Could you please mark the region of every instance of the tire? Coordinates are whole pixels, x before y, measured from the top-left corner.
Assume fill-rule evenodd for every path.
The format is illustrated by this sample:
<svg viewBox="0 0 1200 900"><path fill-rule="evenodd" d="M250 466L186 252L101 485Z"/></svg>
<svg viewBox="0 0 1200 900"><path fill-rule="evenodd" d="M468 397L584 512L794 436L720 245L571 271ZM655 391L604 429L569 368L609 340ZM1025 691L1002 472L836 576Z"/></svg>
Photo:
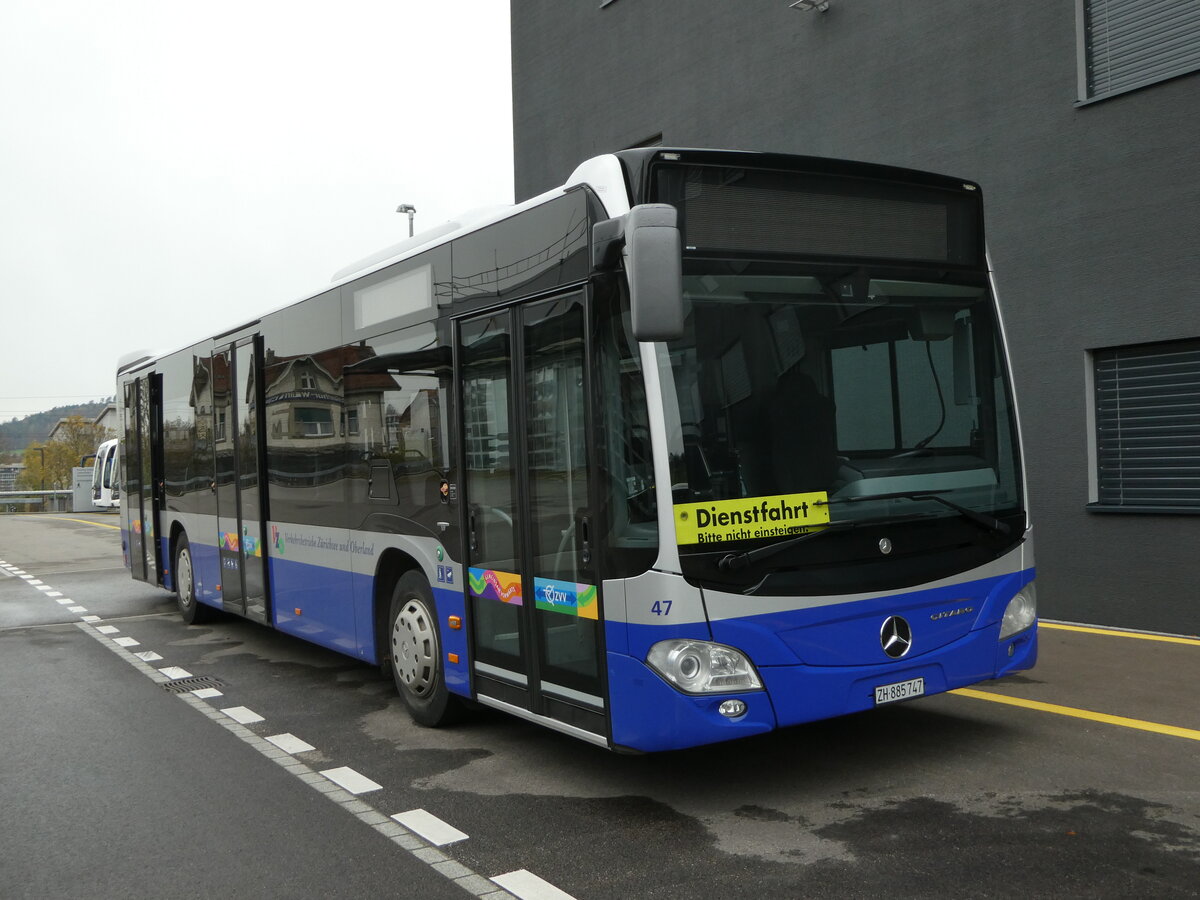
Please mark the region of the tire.
<svg viewBox="0 0 1200 900"><path fill-rule="evenodd" d="M196 599L193 561L189 543L186 534L180 534L176 546L174 567L177 605L182 619L188 624L199 624L212 620L215 610L201 603Z"/></svg>
<svg viewBox="0 0 1200 900"><path fill-rule="evenodd" d="M394 586L390 606L387 635L390 666L396 688L414 721L426 727L438 727L459 720L462 709L457 697L451 695L446 687L436 608L428 582L419 572L410 571L401 576Z"/></svg>

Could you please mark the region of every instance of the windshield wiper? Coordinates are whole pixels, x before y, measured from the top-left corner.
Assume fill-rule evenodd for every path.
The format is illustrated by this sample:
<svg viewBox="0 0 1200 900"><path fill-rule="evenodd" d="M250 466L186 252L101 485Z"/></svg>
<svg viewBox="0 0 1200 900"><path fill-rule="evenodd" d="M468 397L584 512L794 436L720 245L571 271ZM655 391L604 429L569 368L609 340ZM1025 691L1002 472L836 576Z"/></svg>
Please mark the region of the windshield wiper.
<svg viewBox="0 0 1200 900"><path fill-rule="evenodd" d="M822 505L828 505L892 499L931 500L953 510L970 521L988 530L1004 535L1011 533L1011 526L992 516L961 505L950 500L935 491L901 491L886 493L854 496L824 500Z"/></svg>
<svg viewBox="0 0 1200 900"><path fill-rule="evenodd" d="M764 559L809 540L833 533L871 526L892 524L926 518L924 514L902 517L892 517L841 521L822 526L817 526L814 530L794 537L788 538L751 550L725 554L716 562L719 568L726 571L734 571L742 569L759 560Z"/></svg>

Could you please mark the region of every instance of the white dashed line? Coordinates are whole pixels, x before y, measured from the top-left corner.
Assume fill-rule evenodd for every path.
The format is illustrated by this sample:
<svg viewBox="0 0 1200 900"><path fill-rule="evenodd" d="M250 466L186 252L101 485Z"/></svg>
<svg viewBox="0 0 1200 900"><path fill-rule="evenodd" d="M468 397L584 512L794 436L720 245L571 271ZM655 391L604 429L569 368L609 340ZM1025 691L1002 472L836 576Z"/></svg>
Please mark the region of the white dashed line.
<svg viewBox="0 0 1200 900"><path fill-rule="evenodd" d="M64 606L68 606L74 603L74 601L68 598L62 598L55 601L59 604Z"/></svg>
<svg viewBox="0 0 1200 900"><path fill-rule="evenodd" d="M264 717L243 706L220 709L220 712L242 725L265 721Z"/></svg>
<svg viewBox="0 0 1200 900"><path fill-rule="evenodd" d="M530 872L523 869L493 877L491 880L523 900L575 900L572 896Z"/></svg>
<svg viewBox="0 0 1200 900"><path fill-rule="evenodd" d="M332 769L324 770L318 773L353 794L358 795L382 789L382 785L378 784L350 767L340 767Z"/></svg>
<svg viewBox="0 0 1200 900"><path fill-rule="evenodd" d="M57 598L62 596L62 592L52 590L47 593L47 596L53 598Z"/></svg>
<svg viewBox="0 0 1200 900"><path fill-rule="evenodd" d="M285 733L266 737L266 740L285 752L294 755L300 753L312 751L316 749L314 746L289 733Z"/></svg>
<svg viewBox="0 0 1200 900"><path fill-rule="evenodd" d="M76 614L88 612L87 608L80 606L68 606L68 611Z"/></svg>
<svg viewBox="0 0 1200 900"><path fill-rule="evenodd" d="M174 666L157 669L160 673L173 680L193 677L192 673L180 667Z"/></svg>
<svg viewBox="0 0 1200 900"><path fill-rule="evenodd" d="M231 707L218 710L203 701L207 698L223 696L219 690L208 688L176 695L196 710L235 734L244 742L355 816L365 824L473 896L486 900L572 900L571 896L523 869L489 879L444 854L427 838L401 824L397 818L424 811L418 810L390 819L355 795L382 789L380 785L348 767L325 770L319 773L298 760L292 753L308 752L314 748L292 735L276 735L266 740L244 726L266 719L245 707ZM100 635L96 628L80 623L78 627L115 653L156 683L167 685L172 679L147 663L163 658L151 650L136 654L121 648L127 643L138 645L137 641L130 637L111 639ZM520 889L521 893L509 893L509 882ZM281 745L280 740L293 749L291 753ZM81 618L100 621L100 617L88 616ZM294 745L284 739L289 737L296 741ZM432 821L441 821L426 813ZM455 830L444 822L444 828Z"/></svg>
<svg viewBox="0 0 1200 900"><path fill-rule="evenodd" d="M109 635L119 633L120 629L111 625L101 625L96 627L97 631L102 634Z"/></svg>
<svg viewBox="0 0 1200 900"><path fill-rule="evenodd" d="M113 639L113 642L122 647L127 648L140 645L140 642L131 637L121 637Z"/></svg>
<svg viewBox="0 0 1200 900"><path fill-rule="evenodd" d="M81 621L91 624L102 621L101 617L93 615L82 616Z"/></svg>
<svg viewBox="0 0 1200 900"><path fill-rule="evenodd" d="M423 809L415 809L403 813L392 815L391 818L436 846L443 846L469 838L467 834L457 829Z"/></svg>

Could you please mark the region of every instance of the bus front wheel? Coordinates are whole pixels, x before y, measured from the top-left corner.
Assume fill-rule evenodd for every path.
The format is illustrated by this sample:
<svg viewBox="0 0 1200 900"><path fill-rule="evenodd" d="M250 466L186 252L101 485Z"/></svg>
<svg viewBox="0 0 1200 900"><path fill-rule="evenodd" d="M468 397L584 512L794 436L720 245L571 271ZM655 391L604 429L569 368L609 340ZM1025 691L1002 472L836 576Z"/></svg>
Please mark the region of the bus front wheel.
<svg viewBox="0 0 1200 900"><path fill-rule="evenodd" d="M456 699L448 692L445 681L438 630L436 608L428 582L419 572L411 571L401 576L394 587L391 600L388 633L392 675L398 691L412 718L419 724L430 727L442 726L457 719L461 708Z"/></svg>

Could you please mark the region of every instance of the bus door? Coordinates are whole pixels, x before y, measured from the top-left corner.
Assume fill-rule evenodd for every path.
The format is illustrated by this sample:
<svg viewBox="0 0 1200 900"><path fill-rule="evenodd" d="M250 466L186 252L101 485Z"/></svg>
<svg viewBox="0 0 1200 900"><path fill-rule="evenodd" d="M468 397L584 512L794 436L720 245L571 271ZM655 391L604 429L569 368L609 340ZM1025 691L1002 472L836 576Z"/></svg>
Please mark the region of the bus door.
<svg viewBox="0 0 1200 900"><path fill-rule="evenodd" d="M260 443L262 410L261 393L261 339L254 336L213 354L214 409L215 490L217 498L217 538L221 570L220 589L224 609L263 622L268 622L266 558L262 539L266 514L261 478L263 467Z"/></svg>
<svg viewBox="0 0 1200 900"><path fill-rule="evenodd" d="M161 431L161 376L151 372L125 384L125 461L126 482L125 507L131 569L134 578L156 584L163 584L163 571L159 541L159 512L163 501Z"/></svg>
<svg viewBox="0 0 1200 900"><path fill-rule="evenodd" d="M585 358L585 296L576 293L462 321L459 330L467 548L467 583L476 694L605 738L607 734L603 683L599 583L592 546L595 530L589 484L590 424Z"/></svg>

